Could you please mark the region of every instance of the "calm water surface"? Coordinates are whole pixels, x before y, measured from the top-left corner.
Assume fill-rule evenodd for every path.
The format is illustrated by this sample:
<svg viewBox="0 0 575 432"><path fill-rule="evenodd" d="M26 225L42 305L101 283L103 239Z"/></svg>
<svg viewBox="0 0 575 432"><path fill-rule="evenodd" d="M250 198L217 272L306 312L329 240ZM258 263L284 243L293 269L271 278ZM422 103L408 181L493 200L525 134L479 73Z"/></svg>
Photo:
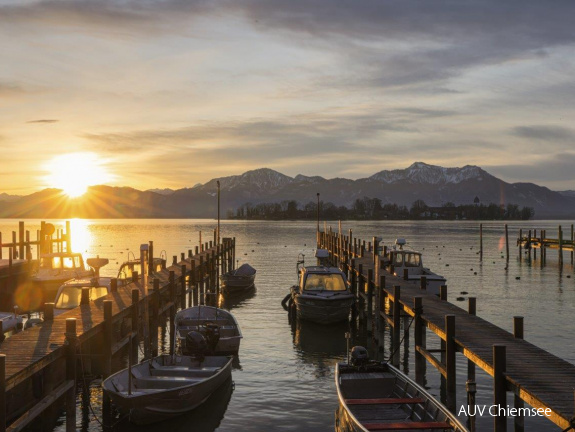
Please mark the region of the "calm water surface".
<svg viewBox="0 0 575 432"><path fill-rule="evenodd" d="M236 258L257 268L256 290L244 298L228 304L240 323L244 336L240 350L239 365L233 372L234 385L226 386L206 405L188 415L169 422L137 429L121 421L115 430L228 431L332 431L337 400L334 380L334 365L345 357L346 345L344 334L348 330L346 325L327 327L300 324L293 329L280 303L296 279L295 264L298 254L304 252L312 263L315 243L315 225L311 222L256 222L222 221L222 237L237 237ZM484 223L484 261L479 263L479 231L477 222L344 222L343 229L353 228L353 235L368 240L377 234L389 245L398 237L405 237L410 245L424 253L424 264L447 278L449 299L465 309L467 296L476 296L478 315L512 332L512 315L525 316L525 336L527 340L574 364L575 352L572 342L575 338L575 280L569 252L565 254L565 265L559 269L556 251L548 251L546 267L541 269L539 259L530 265L525 257L520 262L515 242L519 229L546 228L549 237L555 237L559 223L568 231L571 222L546 221L510 222L511 259L507 271L505 261L504 228L501 222ZM72 224L73 248L89 257L98 256L110 258L110 264L102 269L102 275L115 276L121 262L127 259L129 250L137 254L140 244L153 240L156 255L163 251L170 258L195 247L199 240L199 231L203 231L203 242L213 238L214 220L73 220ZM101 427L83 402L81 393L78 398L78 429L100 432ZM478 403L492 403L491 380L478 368ZM465 401L466 360L458 353L458 405ZM560 430L545 420L527 420L526 431ZM101 408L98 382L90 384L89 396L95 413L99 416ZM439 374L429 365L427 384L433 394L439 395ZM0 230L6 238L17 226L17 220L0 220ZM402 352L404 369L413 377L413 353L407 356ZM478 424L481 430L492 430L492 418L482 418ZM34 238L40 221L25 221ZM430 347L437 337L427 336ZM458 296L465 297L465 302L456 302ZM63 226L63 221L53 221L56 225ZM365 343L359 335L357 342Z"/></svg>

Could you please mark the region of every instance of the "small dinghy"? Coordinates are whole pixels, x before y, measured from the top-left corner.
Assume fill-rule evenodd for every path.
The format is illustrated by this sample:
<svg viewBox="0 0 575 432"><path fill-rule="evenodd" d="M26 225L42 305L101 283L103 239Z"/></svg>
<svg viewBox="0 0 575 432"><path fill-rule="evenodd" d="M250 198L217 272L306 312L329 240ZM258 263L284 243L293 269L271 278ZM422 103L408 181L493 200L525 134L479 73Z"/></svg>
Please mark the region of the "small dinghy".
<svg viewBox="0 0 575 432"><path fill-rule="evenodd" d="M222 289L224 293L230 295L242 293L253 287L256 274L256 270L247 263L234 270L221 275L220 278Z"/></svg>
<svg viewBox="0 0 575 432"><path fill-rule="evenodd" d="M204 402L208 397L231 377L232 357L220 356L206 357L201 360L188 356L181 356L161 355L110 376L102 383L103 389L122 413L128 414L131 422L141 425L156 422L182 414L195 408Z"/></svg>
<svg viewBox="0 0 575 432"><path fill-rule="evenodd" d="M239 350L242 334L239 326L234 316L229 312L220 308L209 306L195 306L180 311L176 314L175 321L176 334L180 350L182 354L188 354L193 341L188 341L187 337L190 332L198 332L206 336L218 339L212 354L222 355L227 354L237 354Z"/></svg>
<svg viewBox="0 0 575 432"><path fill-rule="evenodd" d="M467 432L466 428L460 423L455 415L451 413L428 392L400 371L389 364L370 361L365 348L357 346L351 350L351 361L337 364L335 379L340 404L336 414L336 432L383 431L444 431Z"/></svg>

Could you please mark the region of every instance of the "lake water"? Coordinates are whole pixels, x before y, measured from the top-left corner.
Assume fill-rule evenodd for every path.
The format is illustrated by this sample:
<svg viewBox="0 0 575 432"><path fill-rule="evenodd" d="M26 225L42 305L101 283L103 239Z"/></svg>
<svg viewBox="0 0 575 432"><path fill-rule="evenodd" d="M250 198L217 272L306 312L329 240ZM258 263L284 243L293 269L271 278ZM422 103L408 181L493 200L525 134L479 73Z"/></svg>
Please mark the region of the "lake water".
<svg viewBox="0 0 575 432"><path fill-rule="evenodd" d="M258 270L255 292L229 306L241 325L244 336L239 353L239 366L233 372L234 387L230 384L205 405L188 415L172 421L136 430L207 431L333 431L337 399L334 381L334 365L345 358L347 325L325 327L300 324L293 329L280 302L296 279L296 258L302 251L312 263L315 243L315 224L311 222L222 221L221 237L236 237L236 256L241 263L248 262ZM575 338L575 279L570 254L565 252L563 269L558 266L557 251L548 250L546 267L541 268L539 258L531 265L526 258L520 261L515 242L520 228L546 228L548 237L557 237L557 225L562 224L569 239L571 222L549 221L509 222L509 237L512 245L509 268L505 270L504 224L500 222L483 223L484 245L483 265L479 261L479 223L462 221L417 222L411 221L382 222L343 222L344 231L353 228L353 236L368 240L379 235L388 246L398 237L406 237L410 246L424 253L424 264L447 278L449 299L465 309L468 302L456 302L456 296L477 296L477 314L506 330L512 331L512 316L525 316L525 339L574 364L575 352L572 342ZM110 264L102 269L102 275L115 276L121 262L127 259L129 250L137 254L140 244L152 240L157 255L163 250L169 258L196 247L202 230L204 242L213 239L214 220L72 220L73 248L89 257L98 256L110 258ZM101 427L83 402L81 393L78 398L78 429L100 432ZM478 369L478 403L490 404L492 399L491 379ZM458 406L465 401L466 360L458 353ZM544 419L526 419L526 431L556 431L560 429ZM439 395L439 373L428 364L427 382L433 395ZM97 382L90 385L91 407L98 416L101 412L100 391ZM0 220L0 230L6 240L17 227L17 220ZM478 420L479 430L492 430L492 418L486 417ZM403 367L413 376L413 348ZM40 221L25 221L34 238ZM116 430L136 429L121 421ZM51 221L58 227L63 227L63 221ZM428 344L437 338L428 336Z"/></svg>

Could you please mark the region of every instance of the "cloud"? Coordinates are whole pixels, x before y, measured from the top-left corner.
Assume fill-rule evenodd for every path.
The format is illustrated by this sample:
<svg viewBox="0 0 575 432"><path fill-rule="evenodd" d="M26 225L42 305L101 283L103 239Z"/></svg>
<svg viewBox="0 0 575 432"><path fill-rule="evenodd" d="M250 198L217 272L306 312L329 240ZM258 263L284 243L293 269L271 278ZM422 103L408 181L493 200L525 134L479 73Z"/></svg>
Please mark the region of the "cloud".
<svg viewBox="0 0 575 432"><path fill-rule="evenodd" d="M33 120L25 122L28 124L38 123L42 123L46 124L55 123L59 121L60 120L54 119L40 119L36 120Z"/></svg>
<svg viewBox="0 0 575 432"><path fill-rule="evenodd" d="M538 126L520 126L516 127L512 130L512 134L520 137L539 141L566 142L570 142L575 143L575 130L557 126L550 126L540 125Z"/></svg>

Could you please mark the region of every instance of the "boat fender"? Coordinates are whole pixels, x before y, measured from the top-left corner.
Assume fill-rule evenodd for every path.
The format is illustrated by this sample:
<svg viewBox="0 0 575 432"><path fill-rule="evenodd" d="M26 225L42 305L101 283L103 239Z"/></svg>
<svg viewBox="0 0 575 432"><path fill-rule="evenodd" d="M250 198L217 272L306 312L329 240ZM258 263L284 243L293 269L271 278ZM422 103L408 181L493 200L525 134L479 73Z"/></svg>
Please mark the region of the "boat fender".
<svg viewBox="0 0 575 432"><path fill-rule="evenodd" d="M289 311L288 304L288 302L291 298L291 293L288 293L281 302L281 304L284 309L284 310Z"/></svg>

